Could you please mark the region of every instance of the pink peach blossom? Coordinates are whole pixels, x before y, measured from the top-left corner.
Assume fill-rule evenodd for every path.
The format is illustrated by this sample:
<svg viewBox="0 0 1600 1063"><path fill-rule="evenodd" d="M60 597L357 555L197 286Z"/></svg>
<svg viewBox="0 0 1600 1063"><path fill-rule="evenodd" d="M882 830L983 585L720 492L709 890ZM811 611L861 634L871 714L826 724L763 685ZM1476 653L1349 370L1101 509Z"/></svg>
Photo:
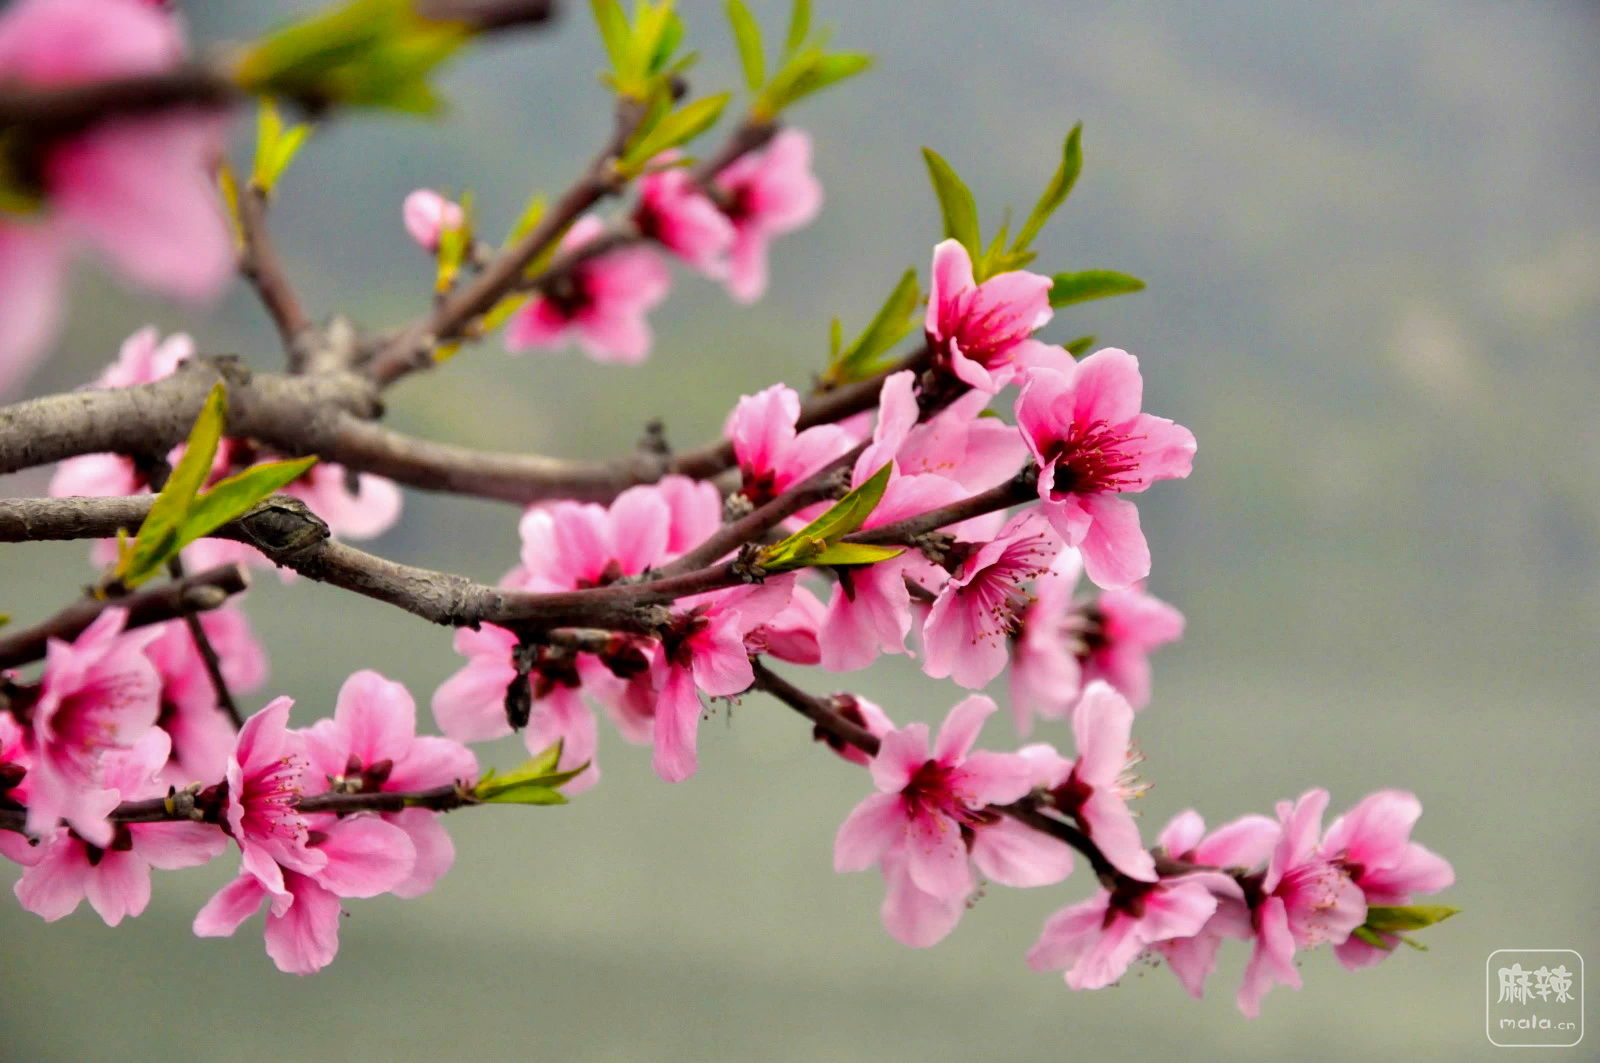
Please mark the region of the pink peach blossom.
<svg viewBox="0 0 1600 1063"><path fill-rule="evenodd" d="M772 239L808 224L818 214L822 201L822 188L810 170L812 147L808 134L792 129L780 132L765 149L745 155L731 163L713 180L723 211L732 223L734 235L729 254L727 284L732 297L747 304L760 298L768 284L768 245Z"/></svg>
<svg viewBox="0 0 1600 1063"><path fill-rule="evenodd" d="M318 857L318 870L311 874L283 868L281 892L273 890L247 870L217 892L195 917L192 930L200 937L230 936L267 901L264 939L267 952L281 972L304 975L314 973L331 962L337 951L342 898L365 898L396 890L410 879L417 855L406 831L373 815L361 814L341 819L330 816L319 817L319 828L311 833L308 851Z"/></svg>
<svg viewBox="0 0 1600 1063"><path fill-rule="evenodd" d="M669 782L684 781L697 771L697 733L702 711L699 691L712 696L731 696L747 690L755 680L744 641L747 634L778 614L787 605L794 583L794 576L770 578L763 584L681 598L652 658L651 674L657 697L654 713L653 766L660 777Z"/></svg>
<svg viewBox="0 0 1600 1063"><path fill-rule="evenodd" d="M998 274L978 285L975 280L971 255L957 240L947 239L936 245L924 329L937 361L974 389L991 395L1005 386L1016 371L1017 363L1048 357L1038 350L1046 345L1030 338L1053 314L1047 295L1053 281L1048 277L1020 270Z"/></svg>
<svg viewBox="0 0 1600 1063"><path fill-rule="evenodd" d="M506 342L510 351L558 347L572 334L586 353L598 362L636 364L646 359L653 338L644 315L667 296L671 276L653 251L643 247L627 247L584 260L518 311L507 328ZM601 236L605 225L594 215L586 215L575 223L561 242L562 252L571 252Z"/></svg>
<svg viewBox="0 0 1600 1063"><path fill-rule="evenodd" d="M1411 830L1421 813L1421 802L1410 792L1387 790L1371 794L1334 822L1319 845L1322 855L1343 869L1361 891L1367 905L1410 905L1415 894L1433 893L1452 885L1456 876L1448 861L1410 839ZM1335 946L1335 954L1343 965L1352 970L1378 963L1400 942L1396 937L1380 934L1390 948L1375 946L1353 936Z"/></svg>
<svg viewBox="0 0 1600 1063"><path fill-rule="evenodd" d="M779 383L753 395L741 396L728 420L724 435L731 440L742 478L740 492L755 505L761 505L816 472L851 449L856 442L848 433L834 425L818 425L797 433L795 428L800 412L800 399L795 390Z"/></svg>
<svg viewBox="0 0 1600 1063"><path fill-rule="evenodd" d="M0 713L0 809L23 811L28 807L30 786L28 780L33 760L28 733L10 713ZM32 843L25 834L13 831L0 831L0 855L22 866L29 866L37 862L42 855L41 846Z"/></svg>
<svg viewBox="0 0 1600 1063"><path fill-rule="evenodd" d="M647 174L639 181L639 202L634 214L634 224L642 235L659 243L691 266L711 276L720 277L727 272L726 256L735 238L734 224L721 212L685 169L674 167Z"/></svg>
<svg viewBox="0 0 1600 1063"><path fill-rule="evenodd" d="M1031 765L1019 755L971 751L984 720L996 710L994 701L974 694L953 707L929 753L927 725L918 722L885 733L869 767L878 793L866 798L843 822L835 839L835 871L858 871L881 863L888 891L882 914L885 927L900 942L917 948L933 945L952 931L974 882L969 861L984 875L1003 884L1022 887L1057 883L1072 870L1071 851L1063 843L1006 818L989 806L1015 802L1031 789Z"/></svg>
<svg viewBox="0 0 1600 1063"><path fill-rule="evenodd" d="M474 780L479 773L475 756L461 744L448 738L416 735L416 706L407 688L368 669L352 674L340 688L333 717L319 720L304 732L312 779L326 780L326 788L342 793L415 792ZM381 814L383 819L407 833L417 856L409 877L385 889L401 897L415 897L428 892L454 861L454 847L437 814L421 807ZM316 782L313 793L324 785Z"/></svg>
<svg viewBox="0 0 1600 1063"><path fill-rule="evenodd" d="M419 188L408 194L402 203L402 214L405 230L424 251L437 252L441 235L444 231L459 229L466 220L461 206L431 189Z"/></svg>
<svg viewBox="0 0 1600 1063"><path fill-rule="evenodd" d="M1028 954L1028 964L1036 971L1066 969L1065 982L1074 990L1100 989L1117 981L1146 949L1176 939L1186 939L1201 931L1217 908L1217 900L1204 884L1190 876L1153 882L1122 881L1114 892L1101 888L1090 899L1061 910L1047 920L1040 937Z"/></svg>
<svg viewBox="0 0 1600 1063"><path fill-rule="evenodd" d="M1262 815L1245 815L1206 835L1204 820L1191 809L1175 815L1158 837L1158 843L1166 859L1236 871L1250 871L1267 861L1281 833L1277 822ZM1164 941L1156 946L1181 984L1196 1000L1202 996L1205 982L1215 968L1217 953L1225 936L1245 941L1252 937L1251 914L1239 883L1229 875L1203 871L1191 877L1205 885L1217 902L1216 911L1200 930L1193 935Z"/></svg>
<svg viewBox="0 0 1600 1063"><path fill-rule="evenodd" d="M69 248L81 242L91 243L133 280L166 293L193 299L214 297L233 273L233 245L212 187L211 166L221 150L223 126L219 115L190 108L107 121L37 147L28 169L36 175L40 206L31 214L0 217L0 385L25 372L55 329ZM184 46L176 20L138 0L20 0L0 15L0 80L43 88L170 70L183 60Z"/></svg>
<svg viewBox="0 0 1600 1063"><path fill-rule="evenodd" d="M745 645L750 655L767 654L781 660L804 665L817 665L821 658L819 631L825 622L826 608L810 589L797 583L794 588L789 603L776 615L745 635Z"/></svg>
<svg viewBox="0 0 1600 1063"><path fill-rule="evenodd" d="M1079 618L1074 608L1073 589L1082 563L1076 550L1063 550L1052 566L1035 581L1031 598L1022 611L1011 644L1011 665L1008 676L1011 711L1019 735L1030 734L1035 717L1054 720L1066 719L1079 696L1083 682L1077 640Z"/></svg>
<svg viewBox="0 0 1600 1063"><path fill-rule="evenodd" d="M985 543L957 544L973 551L936 597L923 627L924 673L935 678L949 677L963 687L979 690L1004 669L1008 655L1008 635L1015 630L1028 597L1021 586L1047 572L1062 544L1042 517L1031 511L1023 511L1012 518L997 537Z"/></svg>
<svg viewBox="0 0 1600 1063"><path fill-rule="evenodd" d="M293 701L280 696L246 721L226 766L225 779L227 785L225 815L230 834L242 852L242 873L254 877L267 892L280 899L288 896L283 870L312 874L326 866L327 855L310 848L310 825L298 809L298 801L309 783L305 735L286 727Z"/></svg>
<svg viewBox="0 0 1600 1063"><path fill-rule="evenodd" d="M1304 793L1295 803L1279 802L1276 808L1282 831L1260 885L1261 898L1253 907L1252 916L1255 944L1236 1002L1242 1013L1251 1018L1258 1016L1261 998L1277 983L1299 988L1302 982L1293 960L1297 949L1344 942L1366 919L1366 904L1362 892L1343 867L1321 854L1318 843L1322 816L1328 802L1328 791L1316 789Z"/></svg>
<svg viewBox="0 0 1600 1063"><path fill-rule="evenodd" d="M1142 758L1131 752L1130 741L1134 711L1123 696L1101 680L1087 685L1073 713L1073 730L1078 755L1075 761L1054 760L1041 775L1041 783L1052 790L1057 806L1075 818L1116 869L1133 880L1152 882L1158 879L1151 854L1143 847L1135 817L1127 802L1147 789L1130 772Z"/></svg>
<svg viewBox="0 0 1600 1063"><path fill-rule="evenodd" d="M1068 545L1081 549L1087 576L1105 589L1125 587L1149 575L1150 556L1134 504L1120 495L1146 490L1156 480L1188 477L1196 444L1192 432L1168 420L1141 413L1142 383L1136 358L1123 351L1107 348L1068 366L1068 372L1037 368L1025 370L1016 410L1017 422L1039 466L1039 492L1046 515Z"/></svg>
<svg viewBox="0 0 1600 1063"><path fill-rule="evenodd" d="M116 791L105 784L101 760L106 752L133 747L155 724L159 711L160 678L142 651L158 634L145 628L125 633L126 610L107 608L70 643L53 637L48 643L45 669L32 721L35 760L30 775L31 789L27 823L29 833L40 837L52 832L58 820L63 820L85 840L103 848L111 842L114 830L105 816L119 801Z"/></svg>
<svg viewBox="0 0 1600 1063"><path fill-rule="evenodd" d="M399 518L403 503L402 493L397 484L385 478L364 472L352 476L349 470L335 463L318 462L297 480L283 488L284 493L299 498L326 522L334 536L358 541L377 537L392 528Z"/></svg>
<svg viewBox="0 0 1600 1063"><path fill-rule="evenodd" d="M1127 588L1104 591L1088 611L1084 654L1081 660L1084 682L1102 678L1124 695L1136 710L1144 708L1150 701L1151 675L1149 653L1182 637L1184 626L1183 614L1169 604L1145 593L1142 584Z"/></svg>
<svg viewBox="0 0 1600 1063"><path fill-rule="evenodd" d="M44 844L38 861L26 869L13 890L24 908L51 922L72 913L85 898L108 925L117 926L123 918L141 915L151 896L150 869L174 870L202 865L226 849L227 840L222 831L212 824L184 822L118 824L107 846L91 845L73 831L62 826ZM125 801L160 796L166 789L157 778L170 753L170 738L160 729L152 729L130 748L106 753L104 757L104 782Z"/></svg>

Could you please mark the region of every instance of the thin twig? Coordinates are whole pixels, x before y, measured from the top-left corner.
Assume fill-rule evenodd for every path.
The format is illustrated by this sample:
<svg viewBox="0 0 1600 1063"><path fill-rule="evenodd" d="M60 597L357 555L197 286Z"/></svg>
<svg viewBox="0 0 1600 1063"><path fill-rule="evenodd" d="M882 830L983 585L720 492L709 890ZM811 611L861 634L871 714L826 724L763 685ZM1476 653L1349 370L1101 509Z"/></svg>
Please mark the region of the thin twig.
<svg viewBox="0 0 1600 1063"><path fill-rule="evenodd" d="M289 278L266 224L267 194L265 189L250 181L237 198L242 245L239 263L240 272L251 284L277 330L293 372L304 371L313 327L300 298Z"/></svg>
<svg viewBox="0 0 1600 1063"><path fill-rule="evenodd" d="M204 629L199 616L193 612L185 612L182 618L202 662L216 697L219 710L225 713L236 731L243 726L243 717L221 670L220 657ZM175 555L168 563L169 574L176 580L182 580L185 576L183 561Z"/></svg>
<svg viewBox="0 0 1600 1063"><path fill-rule="evenodd" d="M49 640L72 641L107 608L122 608L128 611L127 628L133 628L161 622L220 607L230 596L244 591L250 581L242 565L228 564L115 599L82 599L37 625L10 633L0 639L0 668L10 668L44 658Z"/></svg>

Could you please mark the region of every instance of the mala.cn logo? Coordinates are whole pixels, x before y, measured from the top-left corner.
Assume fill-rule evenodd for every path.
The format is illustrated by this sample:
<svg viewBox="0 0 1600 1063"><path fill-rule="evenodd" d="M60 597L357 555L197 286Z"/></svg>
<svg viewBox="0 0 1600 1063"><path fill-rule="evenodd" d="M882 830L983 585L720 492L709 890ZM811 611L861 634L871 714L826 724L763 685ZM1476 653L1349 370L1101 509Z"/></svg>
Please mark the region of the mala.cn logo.
<svg viewBox="0 0 1600 1063"><path fill-rule="evenodd" d="M1486 1035L1492 1044L1503 1047L1571 1047L1581 1043L1584 1033L1584 966L1581 954L1569 949L1501 949L1490 954L1486 962Z"/></svg>

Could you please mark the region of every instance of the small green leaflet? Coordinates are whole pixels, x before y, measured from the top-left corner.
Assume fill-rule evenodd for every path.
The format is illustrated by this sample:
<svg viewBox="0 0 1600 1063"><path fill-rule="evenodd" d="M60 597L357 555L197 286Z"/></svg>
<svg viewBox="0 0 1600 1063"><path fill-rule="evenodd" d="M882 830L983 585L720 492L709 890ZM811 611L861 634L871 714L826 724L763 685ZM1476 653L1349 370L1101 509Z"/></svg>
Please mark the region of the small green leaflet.
<svg viewBox="0 0 1600 1063"><path fill-rule="evenodd" d="M647 128L641 127L641 133L627 149L617 167L623 174L631 176L640 173L651 160L661 153L680 146L697 137L716 123L732 96L728 92L693 101L679 109L666 114Z"/></svg>
<svg viewBox="0 0 1600 1063"><path fill-rule="evenodd" d="M915 269L907 269L866 329L846 348L839 350L840 337L838 320L834 319L831 337L831 359L822 379L827 386L838 386L866 378L886 367L888 360L882 357L911 331L915 324L915 316L921 297Z"/></svg>
<svg viewBox="0 0 1600 1063"><path fill-rule="evenodd" d="M603 79L621 96L638 101L652 101L664 95L670 99L670 92L666 84L674 51L682 39L683 29L681 20L674 10L672 0L638 0L631 23L618 0L591 0L591 5L612 69Z"/></svg>
<svg viewBox="0 0 1600 1063"><path fill-rule="evenodd" d="M975 262L982 256L983 250L976 205L971 191L946 161L931 149L924 147L923 152L933 188L939 203L943 220L945 237L955 239L965 247Z"/></svg>
<svg viewBox="0 0 1600 1063"><path fill-rule="evenodd" d="M1081 336L1067 342L1063 346L1072 357L1077 358L1081 357L1094 345L1097 337L1092 334Z"/></svg>
<svg viewBox="0 0 1600 1063"><path fill-rule="evenodd" d="M862 72L871 65L871 57L862 53L826 51L827 30L811 35L811 9L808 0L797 0L793 7L777 72L768 81L759 25L742 0L728 0L727 10L748 88L754 97L750 117L757 123L770 123L785 109L805 97Z"/></svg>
<svg viewBox="0 0 1600 1063"><path fill-rule="evenodd" d="M862 564L887 558L882 556L868 560L863 553L846 552L856 560L820 561L844 536L860 529L880 501L890 478L893 463L887 463L867 481L847 494L827 511L793 535L766 548L757 555L756 564L769 573L783 572L816 564Z"/></svg>
<svg viewBox="0 0 1600 1063"><path fill-rule="evenodd" d="M136 587L161 571L162 567L184 547L243 514L309 469L316 457L257 465L217 483L209 492L199 493L210 472L226 420L226 389L220 380L213 387L189 435L184 453L152 505L131 546L123 539L113 577L126 588Z"/></svg>
<svg viewBox="0 0 1600 1063"><path fill-rule="evenodd" d="M536 805L557 805L567 803L567 799L558 789L588 768L588 762L567 771L556 771L563 749L563 743L559 741L511 772L499 775L491 768L482 775L473 789L473 795L479 802Z"/></svg>
<svg viewBox="0 0 1600 1063"><path fill-rule="evenodd" d="M1443 921L1458 913L1460 909L1447 906L1425 905L1408 905L1404 906L1369 906L1365 923L1352 932L1352 936L1374 947L1390 950L1394 946L1382 936L1386 934L1419 951L1428 951L1427 947L1409 938L1403 932L1423 929Z"/></svg>
<svg viewBox="0 0 1600 1063"><path fill-rule="evenodd" d="M1069 133L1064 143L1062 160L1019 233L1013 246L1014 251L1025 250L1054 213L1068 197L1082 169L1083 162L1081 144L1082 123L1080 121Z"/></svg>
<svg viewBox="0 0 1600 1063"><path fill-rule="evenodd" d="M1130 275L1110 270L1089 270L1077 272L1055 274L1049 296L1050 305L1055 308L1097 299L1140 291L1147 287L1143 281Z"/></svg>
<svg viewBox="0 0 1600 1063"><path fill-rule="evenodd" d="M766 81L765 65L761 35L758 23L742 0L728 0L726 9L745 77L747 88L753 94L760 92Z"/></svg>
<svg viewBox="0 0 1600 1063"><path fill-rule="evenodd" d="M279 180L304 143L311 130L310 124L286 125L274 100L265 96L259 103L256 151L251 181L252 186L268 196L273 192Z"/></svg>

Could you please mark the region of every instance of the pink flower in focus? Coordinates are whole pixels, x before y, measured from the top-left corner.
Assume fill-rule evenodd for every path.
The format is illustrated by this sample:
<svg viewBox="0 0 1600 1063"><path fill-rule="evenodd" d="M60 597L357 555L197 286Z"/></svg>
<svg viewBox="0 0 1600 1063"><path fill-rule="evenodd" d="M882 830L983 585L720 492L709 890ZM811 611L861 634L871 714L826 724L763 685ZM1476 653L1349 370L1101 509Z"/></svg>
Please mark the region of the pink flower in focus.
<svg viewBox="0 0 1600 1063"><path fill-rule="evenodd" d="M230 936L267 901L264 938L267 952L281 972L304 975L315 973L331 962L337 951L342 898L365 898L396 890L410 880L417 855L405 830L372 815L360 814L341 819L328 815L318 816L319 828L311 832L308 852L319 858L319 870L311 874L283 868L283 891L272 891L256 876L246 870L216 893L198 913L192 926L195 934L202 937Z"/></svg>
<svg viewBox="0 0 1600 1063"><path fill-rule="evenodd" d="M159 726L170 735L172 760L166 779L179 788L194 780L209 784L221 780L237 738L233 725L218 703L216 692L192 634L183 621L169 621L155 629L160 633L143 651L161 678ZM267 673L267 658L242 611L230 605L199 614L199 622L218 658L219 668L232 694L253 694L264 683Z"/></svg>
<svg viewBox="0 0 1600 1063"><path fill-rule="evenodd" d="M892 461L897 472L906 475L936 475L955 482L972 494L1000 484L1020 471L1029 456L1026 446L1014 428L995 418L980 416L991 396L978 392L969 392L921 424L913 371L905 370L887 376L880 388L878 419L869 445L857 462L856 475L860 481Z"/></svg>
<svg viewBox="0 0 1600 1063"><path fill-rule="evenodd" d="M1085 645L1081 660L1084 682L1102 678L1124 695L1136 711L1149 704L1151 683L1150 652L1182 637L1185 617L1176 608L1145 593L1139 584L1129 588L1104 591L1088 609L1083 637Z"/></svg>
<svg viewBox="0 0 1600 1063"><path fill-rule="evenodd" d="M464 224L465 216L461 206L430 189L416 189L405 197L402 207L403 222L408 233L419 246L430 253L437 251L441 235L444 231L458 229Z"/></svg>
<svg viewBox="0 0 1600 1063"><path fill-rule="evenodd" d="M340 688L333 717L319 720L304 732L313 779L327 780L327 788L340 793L415 792L472 780L479 774L475 756L462 745L448 738L416 735L416 705L405 687L368 669L352 674ZM437 814L424 808L409 808L399 812L382 814L382 819L406 832L417 855L409 877L385 889L401 897L415 897L427 892L454 862L453 845Z"/></svg>
<svg viewBox="0 0 1600 1063"><path fill-rule="evenodd" d="M1299 988L1302 982L1294 963L1295 950L1325 944L1341 945L1366 918L1366 904L1362 892L1343 867L1322 855L1317 844L1322 816L1328 802L1328 791L1314 788L1293 804L1280 801L1276 807L1282 831L1260 886L1261 898L1253 907L1252 918L1255 943L1236 1002L1242 1013L1251 1018L1258 1016L1261 998L1277 983Z"/></svg>
<svg viewBox="0 0 1600 1063"><path fill-rule="evenodd" d="M292 700L280 696L246 721L224 773L227 787L225 814L229 832L242 852L242 872L255 878L265 891L280 899L289 896L284 877L285 869L306 874L318 872L327 864L326 855L309 847L310 826L296 805L306 788L309 763L304 735L286 728Z"/></svg>
<svg viewBox="0 0 1600 1063"><path fill-rule="evenodd" d="M779 613L788 602L795 578L776 577L758 585L682 598L652 660L652 679L658 696L654 712L653 765L660 778L673 783L685 780L697 771L697 735L702 709L698 691L713 696L732 696L746 691L755 680L744 641L747 634Z"/></svg>
<svg viewBox="0 0 1600 1063"><path fill-rule="evenodd" d="M299 498L326 522L335 536L356 541L374 538L390 529L398 520L403 502L401 490L393 481L368 473L359 473L352 478L350 471L337 464L319 461L297 480L284 488L284 493Z"/></svg>
<svg viewBox="0 0 1600 1063"><path fill-rule="evenodd" d="M1154 882L1120 881L1115 892L1101 888L1088 900L1061 910L1047 920L1041 935L1028 954L1028 964L1037 971L1066 969L1065 982L1074 990L1100 989L1117 981L1146 949L1174 939L1188 938L1199 932L1217 909L1217 900L1196 875Z"/></svg>
<svg viewBox="0 0 1600 1063"><path fill-rule="evenodd" d="M1245 815L1206 835L1203 818L1191 809L1175 815L1158 837L1158 843L1167 859L1228 870L1247 871L1258 867L1268 859L1280 835L1279 823L1262 815ZM1252 937L1251 914L1240 885L1231 875L1200 871L1189 877L1207 886L1217 903L1215 912L1200 930L1191 936L1171 939L1156 946L1185 989L1198 1000L1202 995L1205 981L1215 968L1217 953L1225 936L1245 941Z"/></svg>
<svg viewBox="0 0 1600 1063"><path fill-rule="evenodd" d="M734 226L702 190L687 171L678 166L648 174L639 182L639 202L633 221L641 234L661 244L691 266L707 274L720 277L726 272L725 257L735 238Z"/></svg>
<svg viewBox="0 0 1600 1063"><path fill-rule="evenodd" d="M158 633L147 629L124 633L127 611L112 607L103 611L72 643L50 638L39 698L32 717L35 762L31 770L27 830L35 836L47 836L62 819L86 841L104 847L112 841L113 828L104 816L120 801L115 790L107 787L102 775L102 756L110 751L131 748L152 728L159 714L160 677L141 651Z"/></svg>
<svg viewBox="0 0 1600 1063"><path fill-rule="evenodd" d="M934 678L949 677L963 687L979 690L1004 669L1008 655L1008 635L1018 627L1019 616L1029 599L1021 585L1046 573L1062 546L1047 523L1035 512L1025 510L1012 518L997 537L986 543L958 544L973 551L940 591L923 626L924 672Z"/></svg>
<svg viewBox="0 0 1600 1063"><path fill-rule="evenodd" d="M1141 413L1142 383L1136 358L1123 351L1107 348L1067 366L1068 372L1034 368L1026 371L1015 412L1019 426L1040 468L1038 484L1046 515L1069 546L1080 548L1088 578L1103 588L1125 587L1149 575L1150 557L1135 505L1119 495L1146 490L1156 480L1188 477L1196 444L1192 432L1168 420Z"/></svg>
<svg viewBox="0 0 1600 1063"><path fill-rule="evenodd" d="M660 491L651 485L626 489L607 507L598 504L563 501L528 509L519 524L522 564L507 580L506 585L537 592L561 591L607 586L624 577L637 575L666 560L673 521L672 510Z"/></svg>
<svg viewBox="0 0 1600 1063"><path fill-rule="evenodd" d="M224 129L221 116L200 110L182 109L103 122L35 148L21 163L35 178L39 206L32 214L0 214L0 386L26 370L55 329L68 248L80 240L95 244L118 268L138 282L167 293L193 299L215 296L234 271L233 245L212 187L211 168L220 151ZM176 21L139 0L20 0L0 15L0 81L41 88L171 70L183 60L184 45Z"/></svg>
<svg viewBox="0 0 1600 1063"><path fill-rule="evenodd" d="M724 430L731 442L743 477L739 492L758 507L811 475L852 448L856 443L848 433L834 425L818 425L797 433L795 428L800 412L799 395L786 385L776 384L754 395L741 396Z"/></svg>
<svg viewBox="0 0 1600 1063"><path fill-rule="evenodd" d="M1040 781L1052 790L1056 804L1064 812L1074 816L1113 866L1131 879L1152 883L1157 877L1154 862L1149 852L1143 847L1134 814L1126 802L1143 794L1147 788L1132 775L1132 768L1144 758L1131 752L1130 741L1134 712L1124 697L1107 684L1099 681L1087 685L1073 713L1073 730L1078 755L1076 761L1053 760L1040 774Z"/></svg>
<svg viewBox="0 0 1600 1063"><path fill-rule="evenodd" d="M1410 839L1410 833L1421 812L1420 801L1410 792L1387 790L1371 794L1332 824L1320 845L1321 854L1343 869L1361 891L1367 905L1410 905L1414 894L1438 892L1454 883L1455 875L1448 861ZM1397 937L1379 933L1390 948L1377 947L1353 936L1335 946L1335 953L1344 967L1353 970L1381 962L1400 941Z"/></svg>
<svg viewBox="0 0 1600 1063"><path fill-rule="evenodd" d="M644 315L667 296L671 276L653 251L643 247L625 247L585 260L564 274L517 312L508 326L506 341L510 351L558 347L573 333L582 349L595 361L637 365L648 355L652 336ZM598 217L587 215L575 222L561 242L561 251L570 252L599 237L605 228Z"/></svg>
<svg viewBox="0 0 1600 1063"><path fill-rule="evenodd" d="M227 837L213 824L187 822L117 824L108 846L91 845L67 827L59 828L41 847L39 860L26 870L13 889L23 907L49 922L71 914L85 897L109 927L142 913L151 898L150 869L174 870L203 865L226 848ZM171 741L163 731L153 728L131 748L107 753L104 758L104 782L124 801L160 796L167 791L157 778L169 755Z"/></svg>
<svg viewBox="0 0 1600 1063"><path fill-rule="evenodd" d="M812 147L809 135L793 129L780 132L765 149L744 155L722 170L714 182L724 212L733 225L734 236L729 255L727 284L732 297L748 304L760 298L768 283L768 243L776 237L807 225L818 213L822 200L822 188L810 170Z"/></svg>
<svg viewBox="0 0 1600 1063"><path fill-rule="evenodd" d="M969 386L988 395L1000 391L1015 373L1018 363L1046 358L1043 343L1029 338L1053 316L1048 296L1052 278L1020 270L998 274L977 285L971 258L965 247L952 238L936 245L924 329L936 359Z"/></svg>
<svg viewBox="0 0 1600 1063"><path fill-rule="evenodd" d="M973 694L952 708L929 754L927 725L918 722L885 733L869 767L878 792L862 801L842 823L835 841L834 870L857 871L881 863L888 891L881 915L887 931L904 944L922 948L939 942L953 929L975 884L968 858L987 878L1021 888L1057 883L1071 871L1072 853L1063 843L1013 821L988 806L1018 801L1031 787L1031 765L1019 755L970 750L985 719L997 709L993 700Z"/></svg>

